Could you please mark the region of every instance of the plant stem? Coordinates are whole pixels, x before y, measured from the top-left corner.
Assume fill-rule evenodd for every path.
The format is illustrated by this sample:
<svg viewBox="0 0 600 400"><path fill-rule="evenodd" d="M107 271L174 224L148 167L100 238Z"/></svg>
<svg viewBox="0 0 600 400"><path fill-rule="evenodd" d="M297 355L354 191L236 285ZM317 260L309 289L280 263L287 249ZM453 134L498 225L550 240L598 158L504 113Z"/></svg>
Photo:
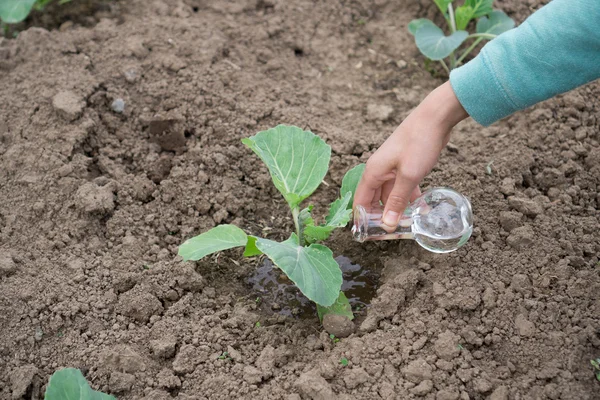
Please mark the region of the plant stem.
<svg viewBox="0 0 600 400"><path fill-rule="evenodd" d="M299 222L299 214L300 210L299 207L294 207L296 208L292 209L292 214L296 230L300 245L303 246L303 235L301 234Z"/></svg>
<svg viewBox="0 0 600 400"><path fill-rule="evenodd" d="M470 35L465 39L467 40L473 38L478 38L487 39L491 40L497 37L497 35L485 33L475 33Z"/></svg>
<svg viewBox="0 0 600 400"><path fill-rule="evenodd" d="M450 19L450 25L451 33L454 33L456 30L456 25L454 12L452 3L451 2L448 6L448 10Z"/></svg>
<svg viewBox="0 0 600 400"><path fill-rule="evenodd" d="M439 60L445 70L448 74L450 74L450 70L446 64L443 59L441 60Z"/></svg>
<svg viewBox="0 0 600 400"><path fill-rule="evenodd" d="M458 59L457 61L457 65L461 65L460 64L469 53L485 38L479 37L466 49Z"/></svg>

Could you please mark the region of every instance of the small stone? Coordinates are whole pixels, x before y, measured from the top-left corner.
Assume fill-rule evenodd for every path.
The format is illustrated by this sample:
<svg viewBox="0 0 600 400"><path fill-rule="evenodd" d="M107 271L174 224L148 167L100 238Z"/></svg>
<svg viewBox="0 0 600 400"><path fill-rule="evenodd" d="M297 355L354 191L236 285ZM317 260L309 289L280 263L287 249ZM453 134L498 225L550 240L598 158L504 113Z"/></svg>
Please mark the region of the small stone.
<svg viewBox="0 0 600 400"><path fill-rule="evenodd" d="M434 343L434 347L435 353L441 358L450 361L455 358L460 354L460 350L459 346L460 337L452 332L447 330L439 335L437 340Z"/></svg>
<svg viewBox="0 0 600 400"><path fill-rule="evenodd" d="M530 226L521 226L523 227L516 228L512 230L510 235L506 239L506 243L511 247L517 250L521 250L530 248L534 242L535 234L533 230Z"/></svg>
<svg viewBox="0 0 600 400"><path fill-rule="evenodd" d="M532 200L523 198L519 198L512 196L514 197L509 197L508 202L511 207L527 216L534 217L538 215L543 213L543 207L538 203Z"/></svg>
<svg viewBox="0 0 600 400"><path fill-rule="evenodd" d="M323 318L323 326L326 331L330 334L332 334L339 338L345 338L349 336L354 333L355 327L354 323L347 317L345 316L333 314L326 314Z"/></svg>
<svg viewBox="0 0 600 400"><path fill-rule="evenodd" d="M38 373L38 369L33 365L24 365L26 366L19 367L15 369L9 373L9 378L12 390L13 399L19 399L24 398L29 388L32 384L37 373Z"/></svg>
<svg viewBox="0 0 600 400"><path fill-rule="evenodd" d="M232 347L233 346L228 346L227 351L230 358L234 361L238 363L242 362L243 360L241 353L237 350Z"/></svg>
<svg viewBox="0 0 600 400"><path fill-rule="evenodd" d="M384 121L388 120L391 116L394 110L391 106L385 105L369 104L367 107L367 120L378 121Z"/></svg>
<svg viewBox="0 0 600 400"><path fill-rule="evenodd" d="M491 395L489 399L490 400L508 400L508 396L509 392L507 387L505 386L498 386Z"/></svg>
<svg viewBox="0 0 600 400"><path fill-rule="evenodd" d="M117 113L123 113L125 108L125 103L123 99L119 98L118 98L114 100L111 105L112 110Z"/></svg>
<svg viewBox="0 0 600 400"><path fill-rule="evenodd" d="M252 384L257 384L261 382L262 381L263 373L258 369L252 366L245 366L243 370L243 378L247 383Z"/></svg>
<svg viewBox="0 0 600 400"><path fill-rule="evenodd" d="M11 275L17 271L17 266L14 261L11 255L7 254L0 254L0 277L4 276L8 276Z"/></svg>
<svg viewBox="0 0 600 400"><path fill-rule="evenodd" d="M132 387L136 380L134 375L127 373L116 372L112 372L109 381L109 386L111 391L115 393L122 393L130 391Z"/></svg>
<svg viewBox="0 0 600 400"><path fill-rule="evenodd" d="M362 368L358 367L357 368L353 368L346 370L344 377L344 382L347 388L351 390L359 386L368 381L369 377L368 373Z"/></svg>
<svg viewBox="0 0 600 400"><path fill-rule="evenodd" d="M150 340L150 347L154 355L158 357L164 359L172 358L175 354L177 342L176 338L172 336L166 336L156 340Z"/></svg>
<svg viewBox="0 0 600 400"><path fill-rule="evenodd" d="M483 297L484 308L489 310L490 309L494 308L496 304L496 294L492 287L487 287L484 292Z"/></svg>
<svg viewBox="0 0 600 400"><path fill-rule="evenodd" d="M433 382L430 380L427 380L423 381L418 385L409 391L412 393L418 396L424 396L430 392L433 388Z"/></svg>
<svg viewBox="0 0 600 400"><path fill-rule="evenodd" d="M74 93L70 91L62 91L53 96L52 104L57 113L69 121L73 121L80 117L82 113L85 106L85 102L78 96Z"/></svg>
<svg viewBox="0 0 600 400"><path fill-rule="evenodd" d="M43 339L44 333L42 329L38 327L37 327L35 331L34 337L35 341L39 342L40 341Z"/></svg>
<svg viewBox="0 0 600 400"><path fill-rule="evenodd" d="M500 192L507 196L514 195L516 190L515 185L516 181L512 178L505 178L502 182L500 188Z"/></svg>
<svg viewBox="0 0 600 400"><path fill-rule="evenodd" d="M523 214L518 212L512 211L502 211L499 216L499 220L500 224L505 231L510 232L515 229L521 227L523 224L522 220L523 218Z"/></svg>
<svg viewBox="0 0 600 400"><path fill-rule="evenodd" d="M515 326L520 335L526 337L532 337L535 333L535 325L531 321L527 320L525 316L520 313L515 319Z"/></svg>
<svg viewBox="0 0 600 400"><path fill-rule="evenodd" d="M424 359L420 358L409 363L402 371L406 379L416 384L420 383L425 380L432 380L432 367Z"/></svg>

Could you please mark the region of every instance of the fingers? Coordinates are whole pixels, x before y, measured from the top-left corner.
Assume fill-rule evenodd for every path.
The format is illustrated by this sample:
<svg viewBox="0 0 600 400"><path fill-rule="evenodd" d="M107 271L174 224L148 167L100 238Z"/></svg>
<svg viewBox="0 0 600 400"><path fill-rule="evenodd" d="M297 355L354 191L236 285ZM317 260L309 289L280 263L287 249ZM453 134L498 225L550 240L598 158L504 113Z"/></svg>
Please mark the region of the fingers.
<svg viewBox="0 0 600 400"><path fill-rule="evenodd" d="M382 220L385 225L392 226L397 226L401 216L414 194L419 193L418 185L418 181L404 177L400 173L397 177L393 187L386 200L384 212Z"/></svg>
<svg viewBox="0 0 600 400"><path fill-rule="evenodd" d="M359 205L366 207L376 204L378 205L379 201L382 197L382 185L388 180L393 179L394 175L393 170L390 176L390 171L383 165L375 163L372 159L368 162L362 177L357 187L354 197L354 206Z"/></svg>

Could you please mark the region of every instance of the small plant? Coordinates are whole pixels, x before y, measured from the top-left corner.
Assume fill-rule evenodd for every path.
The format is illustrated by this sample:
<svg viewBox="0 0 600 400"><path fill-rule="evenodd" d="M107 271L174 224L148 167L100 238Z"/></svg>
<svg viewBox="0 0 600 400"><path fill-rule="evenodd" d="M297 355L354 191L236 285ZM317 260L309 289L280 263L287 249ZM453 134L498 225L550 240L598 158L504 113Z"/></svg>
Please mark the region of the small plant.
<svg viewBox="0 0 600 400"><path fill-rule="evenodd" d="M256 329L257 328L260 328L261 326L261 324L258 320L255 324Z"/></svg>
<svg viewBox="0 0 600 400"><path fill-rule="evenodd" d="M330 338L334 344L340 342L340 339L335 336L334 334L330 334Z"/></svg>
<svg viewBox="0 0 600 400"><path fill-rule="evenodd" d="M408 26L408 30L415 38L416 45L424 56L431 60L440 62L445 70L449 74L451 70L461 65L464 60L481 41L493 39L500 34L513 28L516 23L502 11L493 9L493 0L465 0L463 4L454 10L453 0L433 0L445 18L450 35L446 36L443 30L430 20L423 18L411 21ZM456 54L457 49L464 43L474 38L472 43L459 55ZM477 19L475 33L470 34L466 30L470 22ZM444 59L448 58L448 64Z"/></svg>
<svg viewBox="0 0 600 400"><path fill-rule="evenodd" d="M594 360L590 360L591 365L593 366L595 376L598 381L600 381L600 358L598 358Z"/></svg>
<svg viewBox="0 0 600 400"><path fill-rule="evenodd" d="M83 399L98 400L116 400L116 398L98 391L92 390L87 381L79 369L70 368L66 368L57 371L51 376L44 395L44 400L79 400Z"/></svg>
<svg viewBox="0 0 600 400"><path fill-rule="evenodd" d="M339 363L343 366L348 366L348 359L344 357L340 359Z"/></svg>
<svg viewBox="0 0 600 400"><path fill-rule="evenodd" d="M0 20L7 24L12 24L21 22L27 18L32 9L41 10L50 3L55 0L0 0ZM72 0L56 0L60 4L64 4L69 2Z"/></svg>
<svg viewBox="0 0 600 400"><path fill-rule="evenodd" d="M268 168L274 184L289 205L296 230L287 240L280 242L250 235L234 225L220 225L200 235L185 241L179 248L179 254L185 260L198 260L212 253L240 246L245 246L244 256L255 256L264 254L293 281L304 295L317 304L318 314L321 319L327 313L343 314L352 319L351 307L341 289L343 279L341 270L334 258L331 250L318 242L327 239L335 229L346 226L351 216L353 194L364 169L364 165L359 165L348 172L342 181L341 196L331 204L324 223L318 225L311 215L313 205L301 209L300 204L313 193L323 180L328 170L331 148L323 140L313 133L294 126L280 125L241 141L259 156Z"/></svg>

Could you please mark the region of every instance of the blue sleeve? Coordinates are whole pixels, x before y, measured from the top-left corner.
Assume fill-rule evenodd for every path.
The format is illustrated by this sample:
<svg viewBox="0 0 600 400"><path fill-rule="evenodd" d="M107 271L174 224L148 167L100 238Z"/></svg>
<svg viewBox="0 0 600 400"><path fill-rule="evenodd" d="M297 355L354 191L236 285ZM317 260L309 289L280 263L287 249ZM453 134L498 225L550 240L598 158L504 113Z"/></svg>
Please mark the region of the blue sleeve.
<svg viewBox="0 0 600 400"><path fill-rule="evenodd" d="M502 34L485 45L478 56L463 66L452 71L450 75L450 83L458 99L470 116L482 125L487 126L508 115L592 81L600 77L600 0L554 0L532 15L518 27Z"/></svg>

